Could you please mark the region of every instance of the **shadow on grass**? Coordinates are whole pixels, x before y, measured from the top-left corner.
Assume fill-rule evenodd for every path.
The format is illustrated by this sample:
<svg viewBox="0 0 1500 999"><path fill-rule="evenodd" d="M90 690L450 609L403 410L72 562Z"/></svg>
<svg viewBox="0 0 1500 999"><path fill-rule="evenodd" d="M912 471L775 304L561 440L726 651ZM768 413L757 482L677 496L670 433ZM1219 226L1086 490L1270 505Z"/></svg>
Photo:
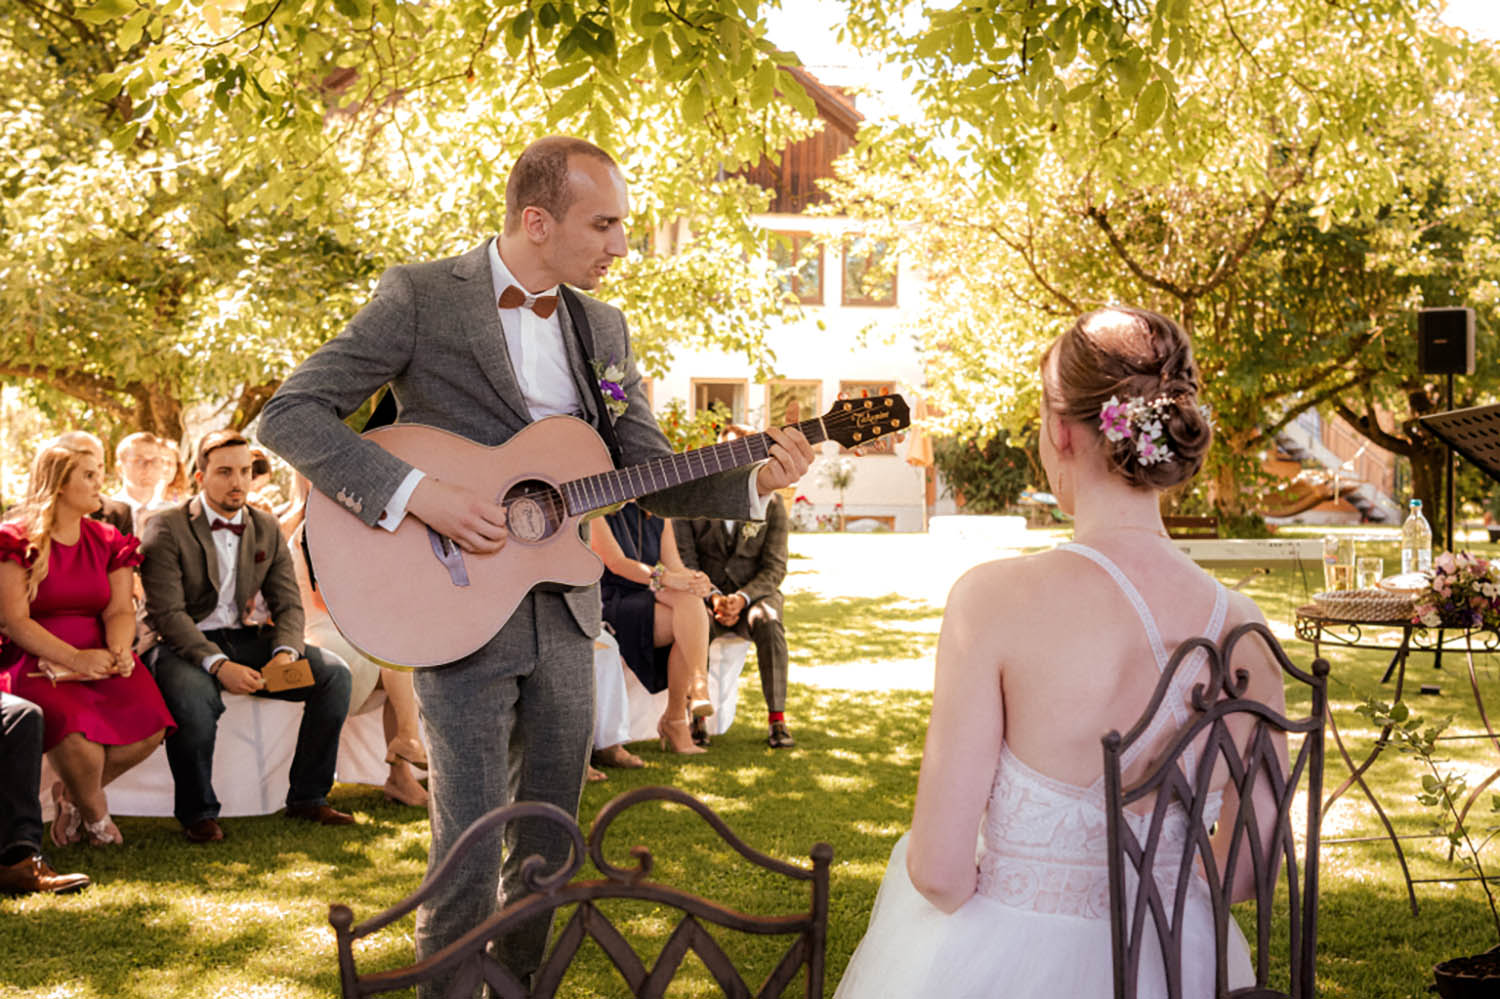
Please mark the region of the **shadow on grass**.
<svg viewBox="0 0 1500 999"><path fill-rule="evenodd" d="M935 648L942 609L892 593L883 597L829 598L807 591L786 593L784 614L791 662L804 666L917 658L928 654Z"/></svg>

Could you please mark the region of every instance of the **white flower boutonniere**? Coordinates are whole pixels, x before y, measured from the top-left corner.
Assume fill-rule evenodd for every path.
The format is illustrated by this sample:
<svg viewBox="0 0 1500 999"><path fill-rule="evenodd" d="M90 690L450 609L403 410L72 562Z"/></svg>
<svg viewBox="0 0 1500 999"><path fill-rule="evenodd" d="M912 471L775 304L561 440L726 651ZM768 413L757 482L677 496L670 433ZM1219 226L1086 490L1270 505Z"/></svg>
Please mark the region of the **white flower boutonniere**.
<svg viewBox="0 0 1500 999"><path fill-rule="evenodd" d="M621 384L625 375L624 369L612 361L608 366L595 358L591 363L605 405L612 419L617 419L625 412L630 404Z"/></svg>
<svg viewBox="0 0 1500 999"><path fill-rule="evenodd" d="M741 537L745 539L751 539L758 535L764 527L764 522L758 521L744 521L741 526Z"/></svg>

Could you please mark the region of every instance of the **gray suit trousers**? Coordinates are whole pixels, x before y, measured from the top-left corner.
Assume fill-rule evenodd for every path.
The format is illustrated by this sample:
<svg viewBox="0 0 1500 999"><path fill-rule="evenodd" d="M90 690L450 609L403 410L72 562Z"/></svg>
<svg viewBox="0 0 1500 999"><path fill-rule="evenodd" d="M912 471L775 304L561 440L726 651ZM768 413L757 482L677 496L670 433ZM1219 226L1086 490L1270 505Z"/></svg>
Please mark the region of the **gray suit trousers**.
<svg viewBox="0 0 1500 999"><path fill-rule="evenodd" d="M415 688L430 744L431 836L429 870L435 869L466 829L487 812L516 800L550 802L570 815L577 815L593 726L593 641L579 629L560 592L534 592L525 597L502 630L481 649L454 663L415 672ZM521 862L535 854L545 858L545 872L556 871L568 858L572 841L551 823L529 820L508 824L500 841L470 851L462 869L419 908L416 931L417 956L427 958L490 916L501 902L523 895L519 877ZM540 918L498 942L496 957L524 981L541 964L550 930L551 918ZM442 997L446 981L422 989L423 999Z"/></svg>

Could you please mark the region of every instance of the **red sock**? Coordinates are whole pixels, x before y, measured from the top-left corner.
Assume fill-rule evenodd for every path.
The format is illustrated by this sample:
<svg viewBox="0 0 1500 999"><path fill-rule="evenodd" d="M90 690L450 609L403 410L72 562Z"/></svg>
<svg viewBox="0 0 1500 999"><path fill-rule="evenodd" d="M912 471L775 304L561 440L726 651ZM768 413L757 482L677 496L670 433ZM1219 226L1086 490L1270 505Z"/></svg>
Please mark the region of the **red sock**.
<svg viewBox="0 0 1500 999"><path fill-rule="evenodd" d="M785 715L784 712L778 711L769 712L769 723L784 722Z"/></svg>

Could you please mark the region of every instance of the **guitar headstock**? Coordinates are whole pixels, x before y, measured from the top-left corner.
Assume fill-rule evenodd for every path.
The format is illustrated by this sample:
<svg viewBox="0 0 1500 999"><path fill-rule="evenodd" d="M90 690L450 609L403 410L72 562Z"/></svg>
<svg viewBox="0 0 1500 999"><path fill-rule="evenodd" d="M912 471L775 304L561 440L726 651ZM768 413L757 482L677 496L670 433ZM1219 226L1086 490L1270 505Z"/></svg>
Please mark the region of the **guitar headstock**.
<svg viewBox="0 0 1500 999"><path fill-rule="evenodd" d="M828 438L847 448L867 446L892 434L903 433L910 428L909 406L900 394L892 394L837 401L821 419Z"/></svg>

